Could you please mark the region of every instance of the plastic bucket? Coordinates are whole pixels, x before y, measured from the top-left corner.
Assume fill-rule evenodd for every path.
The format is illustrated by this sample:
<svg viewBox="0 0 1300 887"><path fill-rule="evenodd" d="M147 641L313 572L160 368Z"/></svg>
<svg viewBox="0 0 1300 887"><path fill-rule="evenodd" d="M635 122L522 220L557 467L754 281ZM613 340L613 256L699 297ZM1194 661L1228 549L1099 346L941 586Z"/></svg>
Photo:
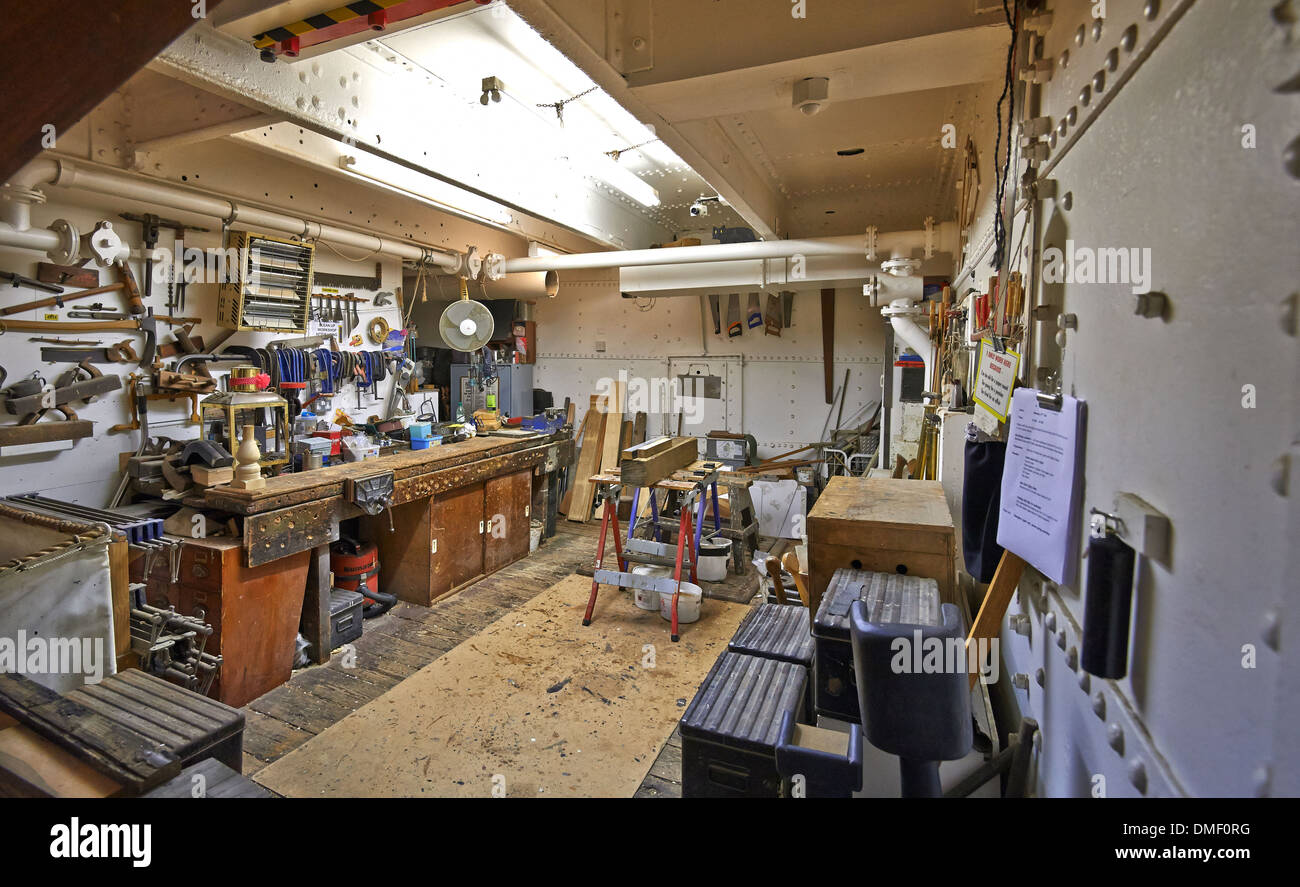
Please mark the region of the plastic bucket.
<svg viewBox="0 0 1300 887"><path fill-rule="evenodd" d="M678 624L695 623L700 617L702 594L702 589L698 585L682 580L678 597ZM659 607L661 618L671 622L673 594L665 592L659 595L660 601Z"/></svg>
<svg viewBox="0 0 1300 887"><path fill-rule="evenodd" d="M644 610L660 610L660 595L658 591L633 588L634 603L637 607ZM672 572L671 568L655 565L639 564L633 566L632 572L638 575L659 577L670 576Z"/></svg>
<svg viewBox="0 0 1300 887"><path fill-rule="evenodd" d="M696 572L699 579L703 581L716 582L725 580L727 575L728 563L731 553L731 539L715 538L708 540L701 540L699 548L699 561Z"/></svg>
<svg viewBox="0 0 1300 887"><path fill-rule="evenodd" d="M543 533L544 525L541 521L532 521L530 524L530 551L536 551L540 545L541 538Z"/></svg>

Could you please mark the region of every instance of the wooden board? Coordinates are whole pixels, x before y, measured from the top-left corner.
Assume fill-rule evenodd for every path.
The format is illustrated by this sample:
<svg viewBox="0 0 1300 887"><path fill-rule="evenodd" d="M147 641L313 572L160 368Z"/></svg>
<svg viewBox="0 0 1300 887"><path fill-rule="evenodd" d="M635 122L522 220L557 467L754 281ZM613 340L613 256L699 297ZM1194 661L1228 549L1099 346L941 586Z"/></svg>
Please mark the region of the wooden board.
<svg viewBox="0 0 1300 887"><path fill-rule="evenodd" d="M599 467L599 471L608 471L618 467L622 446L623 409L626 396L626 383L622 381L615 381L611 395L604 399L603 426L604 440L602 446L602 454Z"/></svg>
<svg viewBox="0 0 1300 887"><path fill-rule="evenodd" d="M670 445L661 449L655 448L649 449L650 455L622 459L619 466L621 477L628 487L648 487L654 484L696 461L698 456L698 440L692 437L674 438Z"/></svg>
<svg viewBox="0 0 1300 887"><path fill-rule="evenodd" d="M592 626L580 625L591 583L572 575L513 610L369 704L255 774L256 781L278 793L293 796L492 796L494 774L501 776L507 797L633 796L704 677L727 644L749 607L705 600L701 621L683 626L681 643L670 642L668 623L655 612L637 610L629 594L605 589L598 600ZM656 668L643 668L644 644L655 645Z"/></svg>
<svg viewBox="0 0 1300 887"><path fill-rule="evenodd" d="M573 473L570 504L566 514L568 520L585 523L590 521L595 489L589 478L598 471L603 456L605 435L605 415L599 412L599 398L593 394L588 414L589 424L584 420L587 429L582 448L578 456Z"/></svg>

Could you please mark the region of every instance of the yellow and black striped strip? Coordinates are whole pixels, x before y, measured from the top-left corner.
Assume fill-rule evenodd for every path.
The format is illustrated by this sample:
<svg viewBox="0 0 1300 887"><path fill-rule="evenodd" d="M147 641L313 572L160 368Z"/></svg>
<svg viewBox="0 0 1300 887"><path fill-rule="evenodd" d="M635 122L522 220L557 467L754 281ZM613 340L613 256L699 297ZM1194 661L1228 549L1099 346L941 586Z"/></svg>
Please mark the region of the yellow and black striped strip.
<svg viewBox="0 0 1300 887"><path fill-rule="evenodd" d="M259 49L269 48L283 41L315 31L325 29L347 21L402 4L408 0L359 0L341 7L289 24L269 30L254 37L254 46Z"/></svg>

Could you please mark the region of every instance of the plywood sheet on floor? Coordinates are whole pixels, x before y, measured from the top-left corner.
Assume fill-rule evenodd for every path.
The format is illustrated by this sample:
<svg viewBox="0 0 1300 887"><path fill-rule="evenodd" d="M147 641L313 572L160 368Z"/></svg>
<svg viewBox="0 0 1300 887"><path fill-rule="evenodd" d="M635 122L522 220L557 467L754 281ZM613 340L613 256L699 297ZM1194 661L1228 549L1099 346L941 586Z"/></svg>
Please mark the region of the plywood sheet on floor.
<svg viewBox="0 0 1300 887"><path fill-rule="evenodd" d="M603 588L591 627L581 625L591 580L572 574L512 611L359 710L256 773L256 781L287 796L491 796L495 774L504 778L505 794L516 797L634 796L694 693L748 610L746 606L706 599L700 622L682 626L681 642L672 644L667 623L655 613L636 609L629 593ZM655 645L655 668L642 667L646 644Z"/></svg>

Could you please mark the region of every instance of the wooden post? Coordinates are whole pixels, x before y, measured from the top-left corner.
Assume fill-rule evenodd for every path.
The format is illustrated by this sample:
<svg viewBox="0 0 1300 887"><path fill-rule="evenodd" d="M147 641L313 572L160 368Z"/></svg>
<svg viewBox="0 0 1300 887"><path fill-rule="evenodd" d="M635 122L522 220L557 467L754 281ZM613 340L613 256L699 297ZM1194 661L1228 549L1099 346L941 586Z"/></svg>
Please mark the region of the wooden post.
<svg viewBox="0 0 1300 887"><path fill-rule="evenodd" d="M971 645L982 639L991 639L999 635L1001 623L1011 599L1017 587L1025 566L1025 561L1008 550L1004 551L966 642L967 662L970 661ZM979 678L977 671L970 671L970 686L972 690Z"/></svg>
<svg viewBox="0 0 1300 887"><path fill-rule="evenodd" d="M329 543L314 547L311 553L300 626L300 631L309 643L308 654L310 661L317 664L329 663L331 653L330 636L330 617L329 600L331 587L330 556Z"/></svg>

